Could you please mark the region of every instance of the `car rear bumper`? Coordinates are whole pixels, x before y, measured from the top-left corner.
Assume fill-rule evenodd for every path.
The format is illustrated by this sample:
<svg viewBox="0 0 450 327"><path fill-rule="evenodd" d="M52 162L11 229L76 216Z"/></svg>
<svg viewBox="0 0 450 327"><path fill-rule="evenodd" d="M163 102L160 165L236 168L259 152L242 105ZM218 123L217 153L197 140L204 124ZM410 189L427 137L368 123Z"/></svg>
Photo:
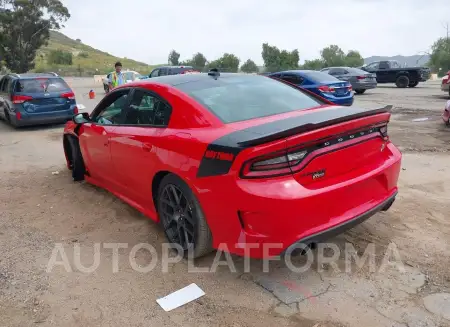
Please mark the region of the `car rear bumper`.
<svg viewBox="0 0 450 327"><path fill-rule="evenodd" d="M225 181L218 185L200 186L202 190L210 189L197 194L213 234L215 248L226 250L239 255L261 258L279 255L298 242L321 240L352 227L386 207L393 201L398 190L397 183L401 167L401 153L390 142L387 146L390 152L388 159L378 166L369 169L361 168L361 173L350 172L343 177L342 181L319 187L311 186L304 186L296 181L292 175L267 179L264 183L260 180L237 180L237 190L230 187L232 181Z"/></svg>
<svg viewBox="0 0 450 327"><path fill-rule="evenodd" d="M51 112L37 113L29 113L23 110L20 111L20 119L17 119L17 114L10 115L11 123L15 126L26 126L37 125L66 122L72 118L74 114L74 108L68 110Z"/></svg>
<svg viewBox="0 0 450 327"><path fill-rule="evenodd" d="M370 82L366 83L360 82L352 83L352 86L354 90L362 90L373 89L377 87L377 83L376 81L374 82Z"/></svg>

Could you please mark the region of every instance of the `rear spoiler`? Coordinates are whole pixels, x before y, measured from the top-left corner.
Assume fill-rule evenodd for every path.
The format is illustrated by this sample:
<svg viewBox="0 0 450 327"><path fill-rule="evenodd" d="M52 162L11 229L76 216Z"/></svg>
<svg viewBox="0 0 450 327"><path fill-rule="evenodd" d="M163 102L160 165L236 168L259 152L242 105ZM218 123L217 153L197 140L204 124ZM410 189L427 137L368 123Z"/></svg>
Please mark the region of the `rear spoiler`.
<svg viewBox="0 0 450 327"><path fill-rule="evenodd" d="M392 104L387 106L375 109L365 109L354 107L333 107L315 110L296 117L274 121L269 123L255 126L236 132L240 135L236 140L237 145L242 148L251 147L294 135L307 132L332 125L374 115L385 113L389 113L392 109Z"/></svg>

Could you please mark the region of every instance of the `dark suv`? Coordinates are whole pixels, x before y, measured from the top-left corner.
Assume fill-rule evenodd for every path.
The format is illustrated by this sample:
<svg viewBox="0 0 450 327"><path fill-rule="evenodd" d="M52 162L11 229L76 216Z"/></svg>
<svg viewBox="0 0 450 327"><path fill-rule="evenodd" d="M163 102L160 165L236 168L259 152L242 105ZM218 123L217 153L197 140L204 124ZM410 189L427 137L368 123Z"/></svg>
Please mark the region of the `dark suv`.
<svg viewBox="0 0 450 327"><path fill-rule="evenodd" d="M71 119L73 115L78 113L74 93L64 80L55 73L46 73L44 74L10 74L3 76L0 80L0 117L9 122L12 126L17 127L27 125L33 125L64 122Z"/></svg>
<svg viewBox="0 0 450 327"><path fill-rule="evenodd" d="M152 72L149 74L149 78L161 76L172 75L183 74L191 72L195 72L194 68L191 66L163 66L153 69Z"/></svg>

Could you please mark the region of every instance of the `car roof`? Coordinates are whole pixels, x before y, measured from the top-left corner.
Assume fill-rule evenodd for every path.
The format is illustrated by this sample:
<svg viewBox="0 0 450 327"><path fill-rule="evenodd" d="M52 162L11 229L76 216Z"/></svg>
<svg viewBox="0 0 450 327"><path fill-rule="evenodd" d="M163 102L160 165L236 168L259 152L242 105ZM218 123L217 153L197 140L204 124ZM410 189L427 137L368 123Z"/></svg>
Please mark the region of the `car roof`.
<svg viewBox="0 0 450 327"><path fill-rule="evenodd" d="M10 76L17 78L24 79L30 79L42 77L60 77L55 73L29 73L19 74L11 73L7 75Z"/></svg>
<svg viewBox="0 0 450 327"><path fill-rule="evenodd" d="M182 65L178 66L163 66L155 67L155 69L164 68L194 68L191 66L187 66Z"/></svg>
<svg viewBox="0 0 450 327"><path fill-rule="evenodd" d="M210 75L207 73L196 73L194 74L186 74L170 75L155 77L150 79L140 80L139 82L133 82L135 83L131 86L136 86L136 83L140 85L151 84L163 84L171 86L175 86L181 84L189 83L203 80L207 80L215 78L214 75ZM238 76L257 76L259 75L240 73L221 73L217 78L221 79L233 77ZM129 84L124 84L124 86L131 85Z"/></svg>

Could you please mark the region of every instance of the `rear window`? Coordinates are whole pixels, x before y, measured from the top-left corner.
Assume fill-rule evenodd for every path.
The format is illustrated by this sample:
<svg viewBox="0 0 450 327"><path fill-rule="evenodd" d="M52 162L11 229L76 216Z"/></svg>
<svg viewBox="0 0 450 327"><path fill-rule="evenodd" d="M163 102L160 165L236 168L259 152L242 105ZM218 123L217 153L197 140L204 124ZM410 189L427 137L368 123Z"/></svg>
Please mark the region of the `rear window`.
<svg viewBox="0 0 450 327"><path fill-rule="evenodd" d="M308 79L312 81L317 83L328 82L341 81L336 78L328 74L328 73L316 71L310 71L308 72L302 72L302 76L303 75Z"/></svg>
<svg viewBox="0 0 450 327"><path fill-rule="evenodd" d="M35 79L26 79L18 80L15 85L15 92L26 93L42 93L59 92L64 91L70 89L70 88L63 79L59 78L37 78Z"/></svg>
<svg viewBox="0 0 450 327"><path fill-rule="evenodd" d="M347 68L348 71L352 74L358 74L363 75L367 74L367 72L357 68Z"/></svg>
<svg viewBox="0 0 450 327"><path fill-rule="evenodd" d="M229 123L274 115L297 110L307 109L321 105L322 103L296 88L270 78L254 75L241 76L237 75L232 77L220 77L216 80L212 78L207 78L188 83L181 83L175 86L177 88L186 93L208 108L225 123Z"/></svg>

